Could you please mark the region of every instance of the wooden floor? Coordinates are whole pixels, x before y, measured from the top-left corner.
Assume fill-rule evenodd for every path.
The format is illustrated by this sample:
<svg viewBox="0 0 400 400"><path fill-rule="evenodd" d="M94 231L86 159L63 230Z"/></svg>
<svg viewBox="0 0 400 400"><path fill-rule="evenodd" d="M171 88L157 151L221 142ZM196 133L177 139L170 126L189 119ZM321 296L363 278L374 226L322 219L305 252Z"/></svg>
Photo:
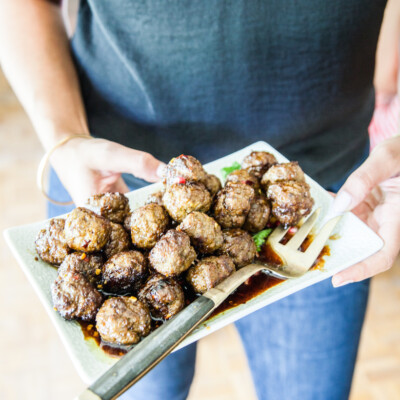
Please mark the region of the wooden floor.
<svg viewBox="0 0 400 400"><path fill-rule="evenodd" d="M83 389L84 385L75 370L57 334L33 290L7 248L1 235L0 245L0 400L70 400ZM371 297L356 370L351 400L400 400L400 263L396 267L373 280ZM42 150L27 119L0 73L0 231L6 227L41 220L45 215L45 204L35 185L35 172ZM191 400L223 400L256 399L250 375L240 342L233 326L229 326L201 341L195 379L189 398Z"/></svg>

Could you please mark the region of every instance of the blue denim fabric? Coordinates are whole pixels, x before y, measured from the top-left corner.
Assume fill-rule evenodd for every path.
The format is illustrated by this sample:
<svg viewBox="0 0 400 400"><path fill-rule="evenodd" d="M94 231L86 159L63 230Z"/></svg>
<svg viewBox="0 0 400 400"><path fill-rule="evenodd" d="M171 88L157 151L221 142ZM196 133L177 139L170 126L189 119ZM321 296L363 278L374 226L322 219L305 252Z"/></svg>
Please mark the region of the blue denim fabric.
<svg viewBox="0 0 400 400"><path fill-rule="evenodd" d="M344 400L348 398L360 336L368 298L369 280L334 289L329 279L281 300L240 320L236 324L244 345L259 400ZM170 355L140 381L119 398L126 400L181 400L187 397L194 374L196 343ZM50 179L50 196L63 201L69 198L68 194L62 186L55 173L51 170ZM48 204L48 216L52 217L70 211L74 206L62 207ZM128 185L137 188L145 183L129 176L125 176ZM341 180L327 190L336 192L345 180ZM366 147L363 159L369 154ZM352 168L359 167L360 162Z"/></svg>
<svg viewBox="0 0 400 400"><path fill-rule="evenodd" d="M194 375L195 370L196 348L196 342L176 352L171 354L158 365L136 384L121 396L118 398L122 400L183 400L187 398Z"/></svg>
<svg viewBox="0 0 400 400"><path fill-rule="evenodd" d="M259 400L344 400L348 398L362 325L368 298L369 280L336 289L332 287L329 279L288 297L242 319L236 323L244 345Z"/></svg>

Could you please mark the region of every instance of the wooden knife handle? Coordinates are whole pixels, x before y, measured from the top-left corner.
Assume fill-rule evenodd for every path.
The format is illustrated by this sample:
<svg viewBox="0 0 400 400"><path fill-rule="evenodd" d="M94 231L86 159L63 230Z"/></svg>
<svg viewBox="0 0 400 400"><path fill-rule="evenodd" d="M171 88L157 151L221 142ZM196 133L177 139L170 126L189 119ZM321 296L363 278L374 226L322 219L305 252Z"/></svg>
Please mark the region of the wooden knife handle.
<svg viewBox="0 0 400 400"><path fill-rule="evenodd" d="M215 307L214 301L204 296L201 296L156 330L144 339L130 351L80 395L76 400L111 400L122 394L126 390L140 379L172 351L190 333L208 316Z"/></svg>

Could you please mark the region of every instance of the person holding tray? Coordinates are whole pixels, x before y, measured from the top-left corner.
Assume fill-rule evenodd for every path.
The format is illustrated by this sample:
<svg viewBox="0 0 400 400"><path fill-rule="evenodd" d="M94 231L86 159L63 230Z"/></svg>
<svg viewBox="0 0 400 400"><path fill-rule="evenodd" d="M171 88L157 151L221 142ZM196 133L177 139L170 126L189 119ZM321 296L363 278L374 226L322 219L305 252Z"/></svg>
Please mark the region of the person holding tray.
<svg viewBox="0 0 400 400"><path fill-rule="evenodd" d="M348 399L368 295L369 278L391 267L400 248L400 136L385 140L368 156L368 127L374 108L373 74L376 45L386 1L339 0L330 3L315 0L285 1L240 0L229 3L217 0L196 1L124 0L107 1L81 0L75 34L70 42L65 31L58 1L32 0L0 0L0 55L2 68L29 116L46 151L52 151L49 197L66 201L68 195L78 205L94 193L113 191L125 192L158 180L164 163L176 154L189 153L205 162L221 157L258 140L265 140L289 158L298 161L304 171L330 191L339 191L333 207L333 214L352 210L384 239L386 245L377 254L333 277L332 282L324 281L258 311L236 323L245 347L259 399ZM187 397L194 373L196 346L191 345L171 355L120 398L127 399L183 399ZM49 204L49 218L71 209Z"/></svg>

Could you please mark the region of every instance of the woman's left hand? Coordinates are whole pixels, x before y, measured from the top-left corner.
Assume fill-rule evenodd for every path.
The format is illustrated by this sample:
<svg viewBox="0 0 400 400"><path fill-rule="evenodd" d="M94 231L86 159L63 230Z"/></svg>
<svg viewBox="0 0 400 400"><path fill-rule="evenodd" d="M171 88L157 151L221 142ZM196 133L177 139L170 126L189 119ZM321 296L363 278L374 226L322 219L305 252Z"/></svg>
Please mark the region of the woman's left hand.
<svg viewBox="0 0 400 400"><path fill-rule="evenodd" d="M336 196L333 206L333 213L339 213L350 210L362 220L384 240L384 246L380 251L361 262L333 276L332 284L336 287L366 279L391 268L400 251L400 135L384 141L375 148L365 162L349 177Z"/></svg>

